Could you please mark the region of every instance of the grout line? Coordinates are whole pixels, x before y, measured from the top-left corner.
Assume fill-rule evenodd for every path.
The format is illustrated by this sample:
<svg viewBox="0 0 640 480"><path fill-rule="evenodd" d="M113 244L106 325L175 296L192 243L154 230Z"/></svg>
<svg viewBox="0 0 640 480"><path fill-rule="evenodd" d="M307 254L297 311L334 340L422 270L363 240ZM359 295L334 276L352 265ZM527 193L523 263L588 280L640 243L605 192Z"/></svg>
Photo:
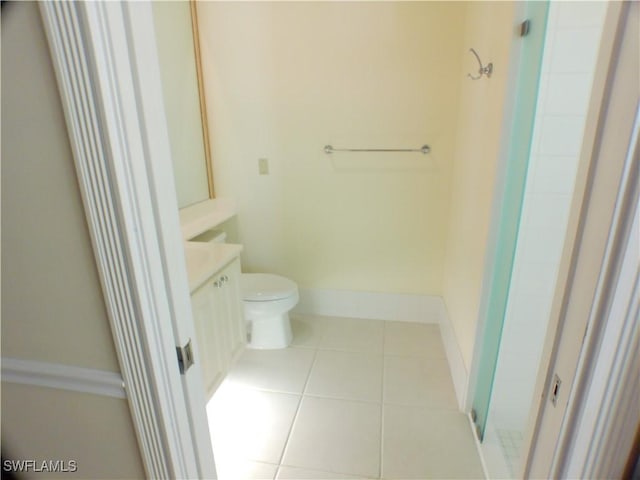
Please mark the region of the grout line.
<svg viewBox="0 0 640 480"><path fill-rule="evenodd" d="M315 348L313 360L310 367L304 384L300 396L294 417L291 425L289 429L282 453L279 459L278 466L278 472L282 464L283 460L290 442L291 436L296 423L299 416L301 405L304 398L308 383L312 372L317 360L319 349Z"/></svg>
<svg viewBox="0 0 640 480"><path fill-rule="evenodd" d="M444 355L437 355L439 356L434 355L414 354L392 353L385 353L384 356L387 357L408 358L412 358L430 360L447 360L446 354Z"/></svg>
<svg viewBox="0 0 640 480"><path fill-rule="evenodd" d="M305 392L304 396L310 398L323 399L330 400L334 400L343 402L360 403L368 405L379 405L381 401L377 400L369 400L354 398L349 398L336 396L332 396L324 394L306 393Z"/></svg>
<svg viewBox="0 0 640 480"><path fill-rule="evenodd" d="M386 404L385 384L388 380L385 369L386 361L394 357L415 358L423 359L430 362L435 360L446 359L446 356L435 356L392 354L386 353L385 348L386 339L390 332L389 321L382 321L382 352L368 352L321 347L327 330L323 327L319 333L320 339L315 346L301 345L290 345L294 348L304 350L313 350L312 360L303 385L300 392L290 392L251 387L246 387L251 389L297 396L299 397L291 425L288 430L282 452L276 466L275 479L280 473L282 467L293 466L283 464L286 453L290 447L293 430L299 420L302 403L305 397L314 398L324 398L334 400L370 404L380 404L380 424L379 461L378 478L382 478L384 466L383 462L385 421L384 408ZM379 397L380 401L367 400L312 394L308 393L308 387L312 373L318 361L318 357L321 351L329 351L382 356L382 369L380 373L381 383L381 391ZM424 408L430 411L453 412L458 412L457 405L451 408L445 407L432 407L424 405L405 405L392 402L388 404L408 408ZM330 472L339 474L345 472ZM309 468L300 466L299 468ZM329 474L329 470L324 470Z"/></svg>
<svg viewBox="0 0 640 480"><path fill-rule="evenodd" d="M333 352L348 353L368 354L375 355L382 355L385 353L382 351L362 350L350 349L346 348L328 347L317 347L318 350Z"/></svg>
<svg viewBox="0 0 640 480"><path fill-rule="evenodd" d="M387 401L382 404L393 407L399 407L411 409L423 409L444 414L449 413L456 413L460 415L466 415L458 410L457 406L448 407L442 406L435 406L424 404L413 404L397 402L391 402Z"/></svg>
<svg viewBox="0 0 640 480"><path fill-rule="evenodd" d="M321 468L311 468L306 466L287 464L283 464L278 467L283 467L292 468L311 471L321 473L329 473L335 475L342 475L347 476L356 480L379 480L378 478L367 476L366 474L352 473L347 473L343 471L338 471L329 469ZM318 477L319 480L321 479Z"/></svg>

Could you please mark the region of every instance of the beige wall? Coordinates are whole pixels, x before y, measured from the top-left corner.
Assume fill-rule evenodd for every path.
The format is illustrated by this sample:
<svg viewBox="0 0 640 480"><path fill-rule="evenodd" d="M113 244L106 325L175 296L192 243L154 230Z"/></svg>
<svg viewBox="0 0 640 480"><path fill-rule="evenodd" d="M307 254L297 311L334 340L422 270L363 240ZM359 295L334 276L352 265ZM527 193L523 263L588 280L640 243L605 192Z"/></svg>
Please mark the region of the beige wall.
<svg viewBox="0 0 640 480"><path fill-rule="evenodd" d="M119 368L94 260L55 79L37 4L33 2L16 2L2 7L2 350L2 356L118 372ZM2 383L2 449L15 458L54 459L77 459L82 468L80 477L141 477L142 466L126 401L52 389Z"/></svg>
<svg viewBox="0 0 640 480"><path fill-rule="evenodd" d="M75 365L114 371L119 369L95 265L56 83L36 2L4 5L2 19L2 310L2 355L6 356Z"/></svg>
<svg viewBox="0 0 640 480"><path fill-rule="evenodd" d="M46 474L46 478L90 478L103 479L110 478L143 479L145 475L139 456L136 438L132 425L126 400L115 398L33 386L2 383L2 440L3 456L9 459L32 459L37 461L60 460L67 462L73 460L77 462L77 472L56 475ZM42 474L33 476L41 478Z"/></svg>
<svg viewBox="0 0 640 480"><path fill-rule="evenodd" d="M477 50L484 62L493 61L494 73L490 80L472 81L462 76L451 194L451 212L449 220L446 254L443 282L443 296L467 369L471 365L484 268L499 145L502 125L510 46L514 36L514 4L510 2L469 2L464 40L465 47L472 46ZM464 54L463 73L477 71L477 61L465 50Z"/></svg>
<svg viewBox="0 0 640 480"><path fill-rule="evenodd" d="M441 294L450 193L449 188L455 136L466 4L458 2L361 2L261 3L205 2L198 6L217 196L236 198L239 204L238 233L244 246L244 269L269 271L289 276L303 287L396 293ZM323 154L322 147L329 142L337 147L404 148L430 143L434 152L426 158L419 154ZM270 175L258 175L258 158L269 159Z"/></svg>

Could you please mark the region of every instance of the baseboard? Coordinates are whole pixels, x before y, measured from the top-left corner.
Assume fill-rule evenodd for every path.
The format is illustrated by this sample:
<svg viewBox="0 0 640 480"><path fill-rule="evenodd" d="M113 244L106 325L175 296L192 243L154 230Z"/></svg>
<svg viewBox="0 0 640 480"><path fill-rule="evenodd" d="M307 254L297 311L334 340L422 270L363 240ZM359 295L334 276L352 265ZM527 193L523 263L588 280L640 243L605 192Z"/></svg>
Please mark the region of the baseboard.
<svg viewBox="0 0 640 480"><path fill-rule="evenodd" d="M482 467L485 479L490 479L487 463L484 454L483 446L478 437L476 433L476 427L470 413L466 415L467 417L474 441L476 448Z"/></svg>
<svg viewBox="0 0 640 480"><path fill-rule="evenodd" d="M486 478L512 478L516 477L511 472L502 447L494 424L490 420L486 422L483 441L478 443L480 456L485 472Z"/></svg>
<svg viewBox="0 0 640 480"><path fill-rule="evenodd" d="M439 316L440 320L440 330L448 361L456 395L458 402L459 409L464 412L468 382L468 374L459 345L444 303L442 301L442 311Z"/></svg>
<svg viewBox="0 0 640 480"><path fill-rule="evenodd" d="M343 290L313 289L299 289L300 300L297 306L293 309L292 313L342 317L375 319L393 321L404 321L431 324L439 324L458 403L460 410L464 411L468 380L468 374L458 342L450 320L442 297L433 295L385 294Z"/></svg>
<svg viewBox="0 0 640 480"><path fill-rule="evenodd" d="M120 374L113 372L52 363L6 357L2 357L2 382L13 383L66 390L108 396L118 398L126 398L123 380Z"/></svg>
<svg viewBox="0 0 640 480"><path fill-rule="evenodd" d="M442 310L442 298L438 296L424 295L396 294L376 293L342 290L314 289L299 289L300 301L293 311L295 313L342 317L360 318L423 323L439 323Z"/></svg>

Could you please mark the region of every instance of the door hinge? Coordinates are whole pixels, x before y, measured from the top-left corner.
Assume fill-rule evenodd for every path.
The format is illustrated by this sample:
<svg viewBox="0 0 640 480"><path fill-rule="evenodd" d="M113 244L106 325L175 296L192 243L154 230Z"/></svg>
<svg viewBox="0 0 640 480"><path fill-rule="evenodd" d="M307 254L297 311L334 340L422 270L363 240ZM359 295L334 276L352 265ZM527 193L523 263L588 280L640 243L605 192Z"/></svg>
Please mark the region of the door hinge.
<svg viewBox="0 0 640 480"><path fill-rule="evenodd" d="M183 374L194 364L193 350L192 349L191 338L185 345L181 347L176 347L178 361L180 373Z"/></svg>
<svg viewBox="0 0 640 480"><path fill-rule="evenodd" d="M476 424L474 424L474 430L476 437L479 442L482 442L483 440L483 436L482 431L480 425Z"/></svg>
<svg viewBox="0 0 640 480"><path fill-rule="evenodd" d="M519 29L519 33L521 37L527 36L529 34L530 28L531 23L530 20L525 20L520 24Z"/></svg>
<svg viewBox="0 0 640 480"><path fill-rule="evenodd" d="M471 419L474 425L474 432L479 442L482 442L483 438L482 431L480 426L478 423L478 419L477 414L475 409L472 409L470 415L471 415Z"/></svg>

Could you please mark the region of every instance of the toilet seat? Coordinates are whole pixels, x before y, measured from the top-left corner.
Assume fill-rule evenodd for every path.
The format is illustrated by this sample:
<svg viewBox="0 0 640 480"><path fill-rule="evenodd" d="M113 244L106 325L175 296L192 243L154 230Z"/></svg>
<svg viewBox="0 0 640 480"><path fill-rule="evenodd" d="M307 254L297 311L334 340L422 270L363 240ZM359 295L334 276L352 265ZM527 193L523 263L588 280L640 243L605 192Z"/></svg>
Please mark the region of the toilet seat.
<svg viewBox="0 0 640 480"><path fill-rule="evenodd" d="M255 302L262 302L285 299L297 294L297 287L296 283L282 276L272 274L256 273L246 273L241 275L242 296L244 301Z"/></svg>

